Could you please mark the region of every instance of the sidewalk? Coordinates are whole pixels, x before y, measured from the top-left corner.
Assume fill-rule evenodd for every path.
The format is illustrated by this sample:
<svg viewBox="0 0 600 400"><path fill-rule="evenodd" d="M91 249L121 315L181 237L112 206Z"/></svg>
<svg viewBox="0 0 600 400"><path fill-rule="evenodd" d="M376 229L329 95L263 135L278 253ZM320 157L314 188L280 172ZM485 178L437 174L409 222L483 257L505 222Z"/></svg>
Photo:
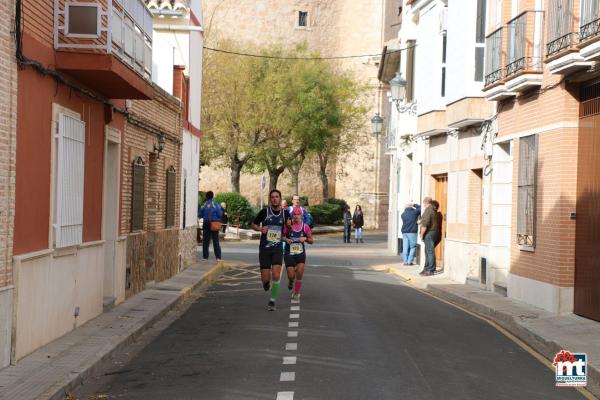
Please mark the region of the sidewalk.
<svg viewBox="0 0 600 400"><path fill-rule="evenodd" d="M421 266L405 266L401 264L385 265L376 269L398 275L408 284L428 292L433 295L491 320L517 337L549 360L553 360L556 353L563 349L586 353L588 358L588 382L587 389L595 395L600 397L600 323L572 314L558 315L536 308L489 291L483 290L473 285L457 283L449 279L443 273L429 277L420 277Z"/></svg>
<svg viewBox="0 0 600 400"><path fill-rule="evenodd" d="M125 351L131 343L169 311L182 302L194 289L214 282L221 271L228 267L222 263L218 265L213 262L199 262L169 279L141 292L107 312L88 322L79 328L59 338L20 360L16 365L0 370L0 400L47 400L64 400L67 393L77 386L103 364L113 353Z"/></svg>

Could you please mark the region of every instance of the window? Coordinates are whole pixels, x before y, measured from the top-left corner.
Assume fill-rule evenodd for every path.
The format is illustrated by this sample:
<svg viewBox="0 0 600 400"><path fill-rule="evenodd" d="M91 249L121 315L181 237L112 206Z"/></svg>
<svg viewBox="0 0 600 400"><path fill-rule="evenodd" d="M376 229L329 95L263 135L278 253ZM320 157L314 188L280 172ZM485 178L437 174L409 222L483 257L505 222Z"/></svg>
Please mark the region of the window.
<svg viewBox="0 0 600 400"><path fill-rule="evenodd" d="M405 96L407 104L414 100L414 93L415 71L415 62L416 40L408 40L406 45L407 49L406 79L407 80Z"/></svg>
<svg viewBox="0 0 600 400"><path fill-rule="evenodd" d="M67 3L65 13L65 34L71 37L92 38L96 38L100 36L101 28L101 13L98 4L84 3Z"/></svg>
<svg viewBox="0 0 600 400"><path fill-rule="evenodd" d="M176 204L175 200L176 190L176 169L172 166L167 169L166 190L166 228L175 226L175 210Z"/></svg>
<svg viewBox="0 0 600 400"><path fill-rule="evenodd" d="M301 27L307 27L308 23L308 12L303 11L299 11L298 16L298 26Z"/></svg>
<svg viewBox="0 0 600 400"><path fill-rule="evenodd" d="M85 122L63 113L59 113L57 139L56 173L55 177L56 187L56 199L54 217L54 241L57 248L82 244L83 219L84 179L85 155Z"/></svg>
<svg viewBox="0 0 600 400"><path fill-rule="evenodd" d="M535 135L520 138L519 143L518 198L517 207L517 243L525 248L535 248L535 234L536 202L537 198L536 193L537 157L537 150L538 144L536 135Z"/></svg>
<svg viewBox="0 0 600 400"><path fill-rule="evenodd" d="M145 165L142 158L138 157L133 164L132 179L132 204L131 227L131 231L143 230L144 224L144 209L145 171Z"/></svg>
<svg viewBox="0 0 600 400"><path fill-rule="evenodd" d="M502 27L489 35L486 39L486 57L485 80L484 85L487 86L496 82L502 79L502 69L501 65L502 53Z"/></svg>
<svg viewBox="0 0 600 400"><path fill-rule="evenodd" d="M446 81L446 67L447 39L447 35L445 34L443 35L442 52L442 71L441 80L441 97L445 97Z"/></svg>
<svg viewBox="0 0 600 400"><path fill-rule="evenodd" d="M486 21L486 0L477 0L477 12L476 33L475 56L475 71L474 80L477 82L482 82L484 73L484 57Z"/></svg>
<svg viewBox="0 0 600 400"><path fill-rule="evenodd" d="M546 50L548 57L574 45L573 7L572 0L549 0L547 18L547 39Z"/></svg>

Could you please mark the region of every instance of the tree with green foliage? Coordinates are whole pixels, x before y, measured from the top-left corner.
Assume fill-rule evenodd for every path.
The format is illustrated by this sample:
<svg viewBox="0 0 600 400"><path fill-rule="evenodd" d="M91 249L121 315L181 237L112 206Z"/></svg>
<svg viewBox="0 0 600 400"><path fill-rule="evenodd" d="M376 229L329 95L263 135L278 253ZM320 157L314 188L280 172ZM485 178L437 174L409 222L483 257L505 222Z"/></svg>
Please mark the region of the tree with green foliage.
<svg viewBox="0 0 600 400"><path fill-rule="evenodd" d="M201 160L207 164L214 164L220 167L229 167L231 171L231 186L233 192L239 192L241 171L253 155L254 150L260 147L267 139L266 134L257 111L260 107L260 99L257 93L263 74L257 59L248 57L240 57L218 52L206 52L204 60L202 116L203 136L201 150ZM233 43L221 43L220 46L232 49L237 49Z"/></svg>

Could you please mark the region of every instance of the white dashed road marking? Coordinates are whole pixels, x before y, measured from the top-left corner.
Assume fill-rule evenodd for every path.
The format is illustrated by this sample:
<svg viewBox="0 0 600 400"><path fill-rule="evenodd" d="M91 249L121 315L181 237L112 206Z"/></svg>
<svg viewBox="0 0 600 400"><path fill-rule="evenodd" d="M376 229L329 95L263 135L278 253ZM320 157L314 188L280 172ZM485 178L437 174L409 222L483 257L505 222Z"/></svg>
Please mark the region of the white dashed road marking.
<svg viewBox="0 0 600 400"><path fill-rule="evenodd" d="M298 332L296 331L288 331L288 332L287 336L290 337L298 337Z"/></svg>
<svg viewBox="0 0 600 400"><path fill-rule="evenodd" d="M294 396L294 392L278 392L276 400L293 400Z"/></svg>
<svg viewBox="0 0 600 400"><path fill-rule="evenodd" d="M280 376L280 381L295 381L295 372L282 372Z"/></svg>
<svg viewBox="0 0 600 400"><path fill-rule="evenodd" d="M288 327L298 327L299 325L299 323L297 322L289 322Z"/></svg>
<svg viewBox="0 0 600 400"><path fill-rule="evenodd" d="M300 306L291 306L290 310L293 311L298 311L300 310Z"/></svg>
<svg viewBox="0 0 600 400"><path fill-rule="evenodd" d="M290 314L290 319L299 319L299 316L301 315L297 314Z"/></svg>
<svg viewBox="0 0 600 400"><path fill-rule="evenodd" d="M297 343L287 343L286 346L286 350L289 351L293 351L297 350Z"/></svg>
<svg viewBox="0 0 600 400"><path fill-rule="evenodd" d="M296 364L297 357L295 356L284 356L283 359L283 364L285 365L289 365Z"/></svg>

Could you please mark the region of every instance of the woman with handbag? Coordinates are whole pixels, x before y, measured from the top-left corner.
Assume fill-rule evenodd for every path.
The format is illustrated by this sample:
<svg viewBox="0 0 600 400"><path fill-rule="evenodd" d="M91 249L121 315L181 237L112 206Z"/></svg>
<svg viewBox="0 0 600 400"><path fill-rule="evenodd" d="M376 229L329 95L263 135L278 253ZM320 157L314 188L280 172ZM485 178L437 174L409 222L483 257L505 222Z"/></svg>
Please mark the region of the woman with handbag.
<svg viewBox="0 0 600 400"><path fill-rule="evenodd" d="M221 250L219 240L219 233L221 229L221 217L223 216L223 212L219 204L214 199L214 194L211 190L206 193L206 200L200 210L200 215L203 220L203 259L208 261L209 254L210 241L212 237L214 251L217 261L221 261Z"/></svg>

